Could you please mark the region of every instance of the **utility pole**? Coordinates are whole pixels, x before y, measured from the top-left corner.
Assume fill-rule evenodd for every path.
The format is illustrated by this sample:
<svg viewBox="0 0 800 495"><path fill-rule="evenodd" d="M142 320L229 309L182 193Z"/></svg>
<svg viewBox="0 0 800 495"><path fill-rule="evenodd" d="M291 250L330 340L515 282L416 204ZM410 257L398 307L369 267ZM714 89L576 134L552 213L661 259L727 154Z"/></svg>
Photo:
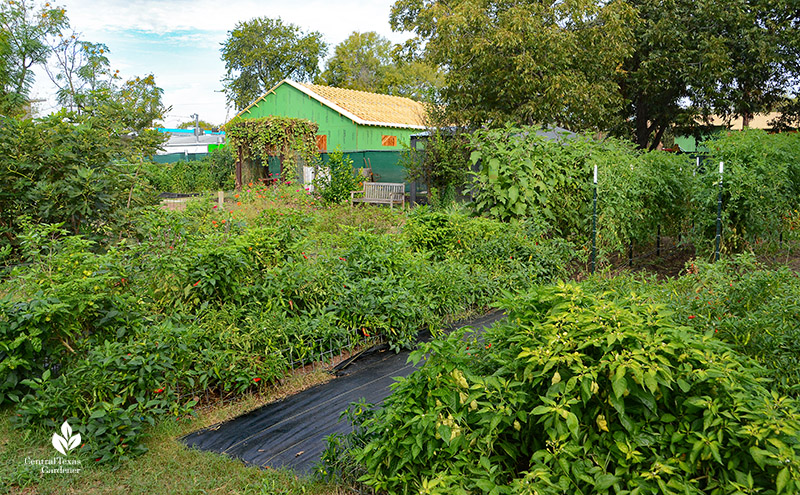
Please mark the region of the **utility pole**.
<svg viewBox="0 0 800 495"><path fill-rule="evenodd" d="M194 134L196 139L196 142L199 142L200 131L199 126L199 115L196 113L189 116L194 118L195 120Z"/></svg>

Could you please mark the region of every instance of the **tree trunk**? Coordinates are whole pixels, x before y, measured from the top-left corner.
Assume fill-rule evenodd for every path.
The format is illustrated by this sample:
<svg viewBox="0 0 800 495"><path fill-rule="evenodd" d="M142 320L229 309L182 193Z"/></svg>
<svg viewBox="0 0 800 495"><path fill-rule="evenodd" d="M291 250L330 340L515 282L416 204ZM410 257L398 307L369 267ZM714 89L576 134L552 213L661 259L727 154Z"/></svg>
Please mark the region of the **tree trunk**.
<svg viewBox="0 0 800 495"><path fill-rule="evenodd" d="M238 152L237 160L235 166L235 187L236 191L241 191L242 187L242 169L243 153L241 147L239 147Z"/></svg>
<svg viewBox="0 0 800 495"><path fill-rule="evenodd" d="M650 131L651 131L648 120L648 112L643 98L639 97L636 102L635 125L635 142L640 149L647 149L649 143Z"/></svg>
<svg viewBox="0 0 800 495"><path fill-rule="evenodd" d="M753 113L748 111L744 111L742 115L742 125L743 129L749 128L751 122L753 118Z"/></svg>
<svg viewBox="0 0 800 495"><path fill-rule="evenodd" d="M653 139L653 140L648 149L652 151L656 149L660 143L664 133L666 129L666 125L661 125L658 129Z"/></svg>

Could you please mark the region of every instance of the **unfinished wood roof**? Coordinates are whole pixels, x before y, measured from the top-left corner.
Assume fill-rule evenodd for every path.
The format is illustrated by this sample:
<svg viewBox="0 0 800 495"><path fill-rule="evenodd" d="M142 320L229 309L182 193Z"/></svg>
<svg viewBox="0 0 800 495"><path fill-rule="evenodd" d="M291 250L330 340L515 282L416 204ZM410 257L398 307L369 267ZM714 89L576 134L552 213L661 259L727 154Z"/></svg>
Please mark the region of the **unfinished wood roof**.
<svg viewBox="0 0 800 495"><path fill-rule="evenodd" d="M293 87L355 122L364 125L420 129L426 129L425 120L426 111L423 104L408 98L319 85L300 83L286 79L279 83L263 96L258 99L239 113L237 117L245 113L263 99L282 85L286 84Z"/></svg>
<svg viewBox="0 0 800 495"><path fill-rule="evenodd" d="M298 84L308 90L359 118L363 123L376 125L425 127L425 107L420 103L408 98L312 84Z"/></svg>

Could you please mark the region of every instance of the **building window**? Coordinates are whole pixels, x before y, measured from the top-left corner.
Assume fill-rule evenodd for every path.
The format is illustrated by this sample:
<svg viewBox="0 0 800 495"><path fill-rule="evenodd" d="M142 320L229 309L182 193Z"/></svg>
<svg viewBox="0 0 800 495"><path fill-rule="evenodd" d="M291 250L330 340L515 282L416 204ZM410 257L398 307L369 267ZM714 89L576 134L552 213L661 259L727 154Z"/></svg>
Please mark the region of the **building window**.
<svg viewBox="0 0 800 495"><path fill-rule="evenodd" d="M382 146L393 146L391 147L397 146L397 138L398 137L394 136L383 135L382 138Z"/></svg>
<svg viewBox="0 0 800 495"><path fill-rule="evenodd" d="M327 135L316 135L316 140L318 151L322 152L327 151Z"/></svg>

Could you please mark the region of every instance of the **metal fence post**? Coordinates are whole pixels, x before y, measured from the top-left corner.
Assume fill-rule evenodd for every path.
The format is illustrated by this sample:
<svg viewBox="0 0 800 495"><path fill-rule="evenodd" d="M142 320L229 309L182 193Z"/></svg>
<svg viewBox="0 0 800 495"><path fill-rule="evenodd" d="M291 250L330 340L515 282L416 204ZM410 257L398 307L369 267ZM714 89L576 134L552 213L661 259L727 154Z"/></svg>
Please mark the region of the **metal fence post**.
<svg viewBox="0 0 800 495"><path fill-rule="evenodd" d="M715 249L715 261L719 261L720 251L721 229L722 196L724 163L720 161L719 170L720 177L719 180L718 205L717 218L716 228Z"/></svg>
<svg viewBox="0 0 800 495"><path fill-rule="evenodd" d="M658 225L657 226L657 251L656 255L660 257L661 256L662 246L662 239L661 228L660 224Z"/></svg>
<svg viewBox="0 0 800 495"><path fill-rule="evenodd" d="M629 244L628 255L628 266L630 269L633 265L633 244L631 240Z"/></svg>
<svg viewBox="0 0 800 495"><path fill-rule="evenodd" d="M597 165L594 166L593 185L593 212L592 235L591 271L591 275L595 273L596 263L596 246L597 224L597 175L598 177Z"/></svg>

